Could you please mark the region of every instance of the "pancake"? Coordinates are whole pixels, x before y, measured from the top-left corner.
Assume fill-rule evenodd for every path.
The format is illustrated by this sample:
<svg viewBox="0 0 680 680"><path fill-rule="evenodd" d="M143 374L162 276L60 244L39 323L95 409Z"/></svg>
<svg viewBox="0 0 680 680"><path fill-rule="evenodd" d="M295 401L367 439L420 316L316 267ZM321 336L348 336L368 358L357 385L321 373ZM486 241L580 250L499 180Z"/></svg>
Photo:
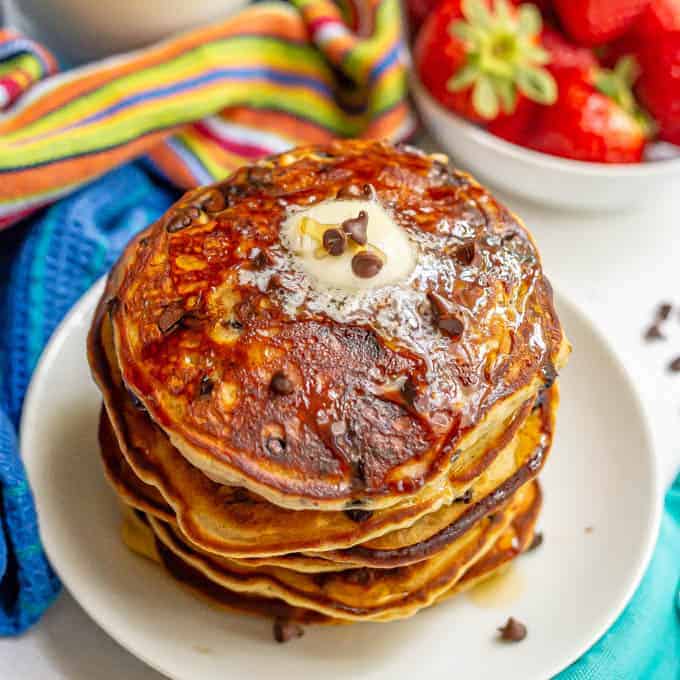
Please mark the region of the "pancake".
<svg viewBox="0 0 680 680"><path fill-rule="evenodd" d="M176 517L182 532L192 543L206 550L231 557L263 557L310 550L319 551L352 546L418 522L422 518L465 494L483 470L491 467L498 479L515 460L511 449L514 436L528 417L531 403L524 404L497 439L480 443L476 449L466 453L468 465L457 469L438 494L421 494L405 503L372 513L343 513L279 508L245 490L215 483L187 462L172 445L168 438L131 400L122 385L110 344L110 322L106 314L101 314L101 331L91 333L90 342L91 361L124 456L137 479L137 488L127 492L126 502L167 520L168 507L159 515L144 503L144 485L158 489ZM126 483L121 474L129 476L130 470L121 470L121 461L116 461L108 466L116 488ZM488 473L484 479L487 489L492 490L494 474ZM104 457L120 456L110 450L115 446L109 443ZM135 495L139 496L141 504L134 503ZM345 557L342 562L353 562Z"/></svg>
<svg viewBox="0 0 680 680"><path fill-rule="evenodd" d="M534 243L523 225L472 179L413 149L366 141L342 141L322 147L298 149L239 170L226 182L189 193L128 248L113 272L109 303L116 359L125 384L186 460L217 482L242 487L280 507L373 510L395 506L421 494L437 494L450 475L467 467L466 453L479 442L499 436L518 409L554 378L569 352ZM345 256L322 261L297 249L293 237L311 238L310 225L325 226L306 215L356 214L360 207L369 216L366 233L353 242L352 270L346 257L348 284L319 285L319 280L341 270Z"/></svg>

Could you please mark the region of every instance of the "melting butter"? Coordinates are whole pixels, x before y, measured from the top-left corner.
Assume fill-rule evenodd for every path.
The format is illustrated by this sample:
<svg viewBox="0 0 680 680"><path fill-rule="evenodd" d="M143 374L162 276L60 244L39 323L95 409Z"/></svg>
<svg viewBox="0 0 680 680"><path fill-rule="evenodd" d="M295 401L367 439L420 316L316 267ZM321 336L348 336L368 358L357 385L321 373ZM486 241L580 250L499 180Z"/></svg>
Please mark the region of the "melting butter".
<svg viewBox="0 0 680 680"><path fill-rule="evenodd" d="M317 204L307 209L292 213L283 223L281 233L283 243L296 257L304 270L319 284L325 287L350 290L373 289L403 281L413 272L416 264L416 250L405 230L394 222L382 206L377 201L363 200L333 200ZM339 256L327 255L319 257L320 242L300 229L301 224L305 217L337 229L347 219L356 218L362 209L368 215L367 236L369 248L377 249L382 254L383 268L372 278L361 278L355 275L352 268L352 259L357 252L355 248L349 247Z"/></svg>

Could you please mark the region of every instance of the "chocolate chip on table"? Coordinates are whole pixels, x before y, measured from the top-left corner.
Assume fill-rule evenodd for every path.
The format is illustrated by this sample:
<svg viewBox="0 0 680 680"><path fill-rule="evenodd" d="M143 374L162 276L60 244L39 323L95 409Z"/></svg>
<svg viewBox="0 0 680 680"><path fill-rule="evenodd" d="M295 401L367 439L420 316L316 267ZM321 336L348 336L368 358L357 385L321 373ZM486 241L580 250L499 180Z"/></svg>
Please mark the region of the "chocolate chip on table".
<svg viewBox="0 0 680 680"><path fill-rule="evenodd" d="M431 292L427 295L431 304L432 312L435 324L442 332L448 335L454 340L459 340L464 331L464 324L456 315L451 304L437 293Z"/></svg>
<svg viewBox="0 0 680 680"><path fill-rule="evenodd" d="M666 321L669 317L672 311L672 305L669 303L661 303L658 308L657 313L657 320L662 321Z"/></svg>
<svg viewBox="0 0 680 680"><path fill-rule="evenodd" d="M168 334L178 328L185 314L184 306L179 302L177 303L171 303L165 307L158 320L158 327L162 334Z"/></svg>
<svg viewBox="0 0 680 680"><path fill-rule="evenodd" d="M672 372L680 372L680 356L672 360L668 365L668 370Z"/></svg>
<svg viewBox="0 0 680 680"><path fill-rule="evenodd" d="M468 241L457 248L455 252L456 259L461 265L468 266L472 264L475 258L476 250L475 241Z"/></svg>
<svg viewBox="0 0 680 680"><path fill-rule="evenodd" d="M284 396L290 394L295 390L295 386L292 380L282 371L277 371L272 377L270 384L270 389L276 394Z"/></svg>
<svg viewBox="0 0 680 680"><path fill-rule="evenodd" d="M325 231L323 234L322 240L324 249L332 256L339 256L345 251L347 244L347 236L339 229L332 228Z"/></svg>
<svg viewBox="0 0 680 680"><path fill-rule="evenodd" d="M269 436L266 441L266 447L270 454L276 456L280 456L284 454L286 450L286 444L285 440L279 437L273 436Z"/></svg>
<svg viewBox="0 0 680 680"><path fill-rule="evenodd" d="M360 210L357 217L344 220L341 225L344 232L356 243L360 245L365 245L367 242L367 235L368 215L364 210Z"/></svg>
<svg viewBox="0 0 680 680"><path fill-rule="evenodd" d="M505 625L499 628L500 636L503 641L512 642L519 642L526 638L527 633L527 629L524 624L512 617L509 617Z"/></svg>
<svg viewBox="0 0 680 680"><path fill-rule="evenodd" d="M345 509L345 514L349 519L356 523L361 523L367 521L373 514L373 512L369 510L359 509Z"/></svg>
<svg viewBox="0 0 680 680"><path fill-rule="evenodd" d="M658 323L653 323L647 330L644 335L645 340L651 341L656 340L662 340L666 338L661 332Z"/></svg>
<svg viewBox="0 0 680 680"><path fill-rule="evenodd" d="M532 540L530 544L527 548L527 552L533 551L542 545L544 536L542 532L535 532L533 536Z"/></svg>
<svg viewBox="0 0 680 680"><path fill-rule="evenodd" d="M352 258L351 264L353 273L360 278L372 278L379 273L383 266L383 261L377 254L371 251L366 250L358 253Z"/></svg>
<svg viewBox="0 0 680 680"><path fill-rule="evenodd" d="M274 621L273 628L273 635L275 640L279 643L284 643L294 639L302 637L304 634L304 629L298 624L285 618L278 618Z"/></svg>

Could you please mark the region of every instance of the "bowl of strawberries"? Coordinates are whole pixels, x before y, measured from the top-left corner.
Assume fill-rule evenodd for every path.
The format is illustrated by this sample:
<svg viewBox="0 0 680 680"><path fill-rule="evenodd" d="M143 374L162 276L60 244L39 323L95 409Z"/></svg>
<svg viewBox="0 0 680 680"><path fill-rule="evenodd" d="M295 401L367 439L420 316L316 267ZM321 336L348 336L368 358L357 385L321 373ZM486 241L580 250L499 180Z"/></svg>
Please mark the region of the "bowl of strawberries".
<svg viewBox="0 0 680 680"><path fill-rule="evenodd" d="M680 188L680 0L432 0L413 0L407 5L414 34L413 50L412 93L424 122L460 166L499 188L535 201L572 209L616 210L639 203L674 183Z"/></svg>

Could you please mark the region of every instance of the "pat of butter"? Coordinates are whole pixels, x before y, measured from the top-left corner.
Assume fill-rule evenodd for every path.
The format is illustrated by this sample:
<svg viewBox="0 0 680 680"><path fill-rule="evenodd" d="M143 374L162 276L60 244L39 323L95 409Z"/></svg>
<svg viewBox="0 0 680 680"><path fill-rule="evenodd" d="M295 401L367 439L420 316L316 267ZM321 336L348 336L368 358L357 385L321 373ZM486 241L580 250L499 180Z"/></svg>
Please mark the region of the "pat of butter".
<svg viewBox="0 0 680 680"><path fill-rule="evenodd" d="M405 279L410 275L416 265L416 254L414 246L404 229L394 222L379 202L367 200L333 200L317 204L307 209L293 213L283 223L281 233L283 243L294 255L303 268L317 283L330 288L349 289L372 289L396 283ZM356 218L362 209L367 215L367 242L382 253L384 263L382 269L372 278L362 278L355 275L352 268L353 248L349 247L339 256L326 255L319 258L320 245L317 240L301 231L301 222L305 217L337 229L347 219Z"/></svg>

